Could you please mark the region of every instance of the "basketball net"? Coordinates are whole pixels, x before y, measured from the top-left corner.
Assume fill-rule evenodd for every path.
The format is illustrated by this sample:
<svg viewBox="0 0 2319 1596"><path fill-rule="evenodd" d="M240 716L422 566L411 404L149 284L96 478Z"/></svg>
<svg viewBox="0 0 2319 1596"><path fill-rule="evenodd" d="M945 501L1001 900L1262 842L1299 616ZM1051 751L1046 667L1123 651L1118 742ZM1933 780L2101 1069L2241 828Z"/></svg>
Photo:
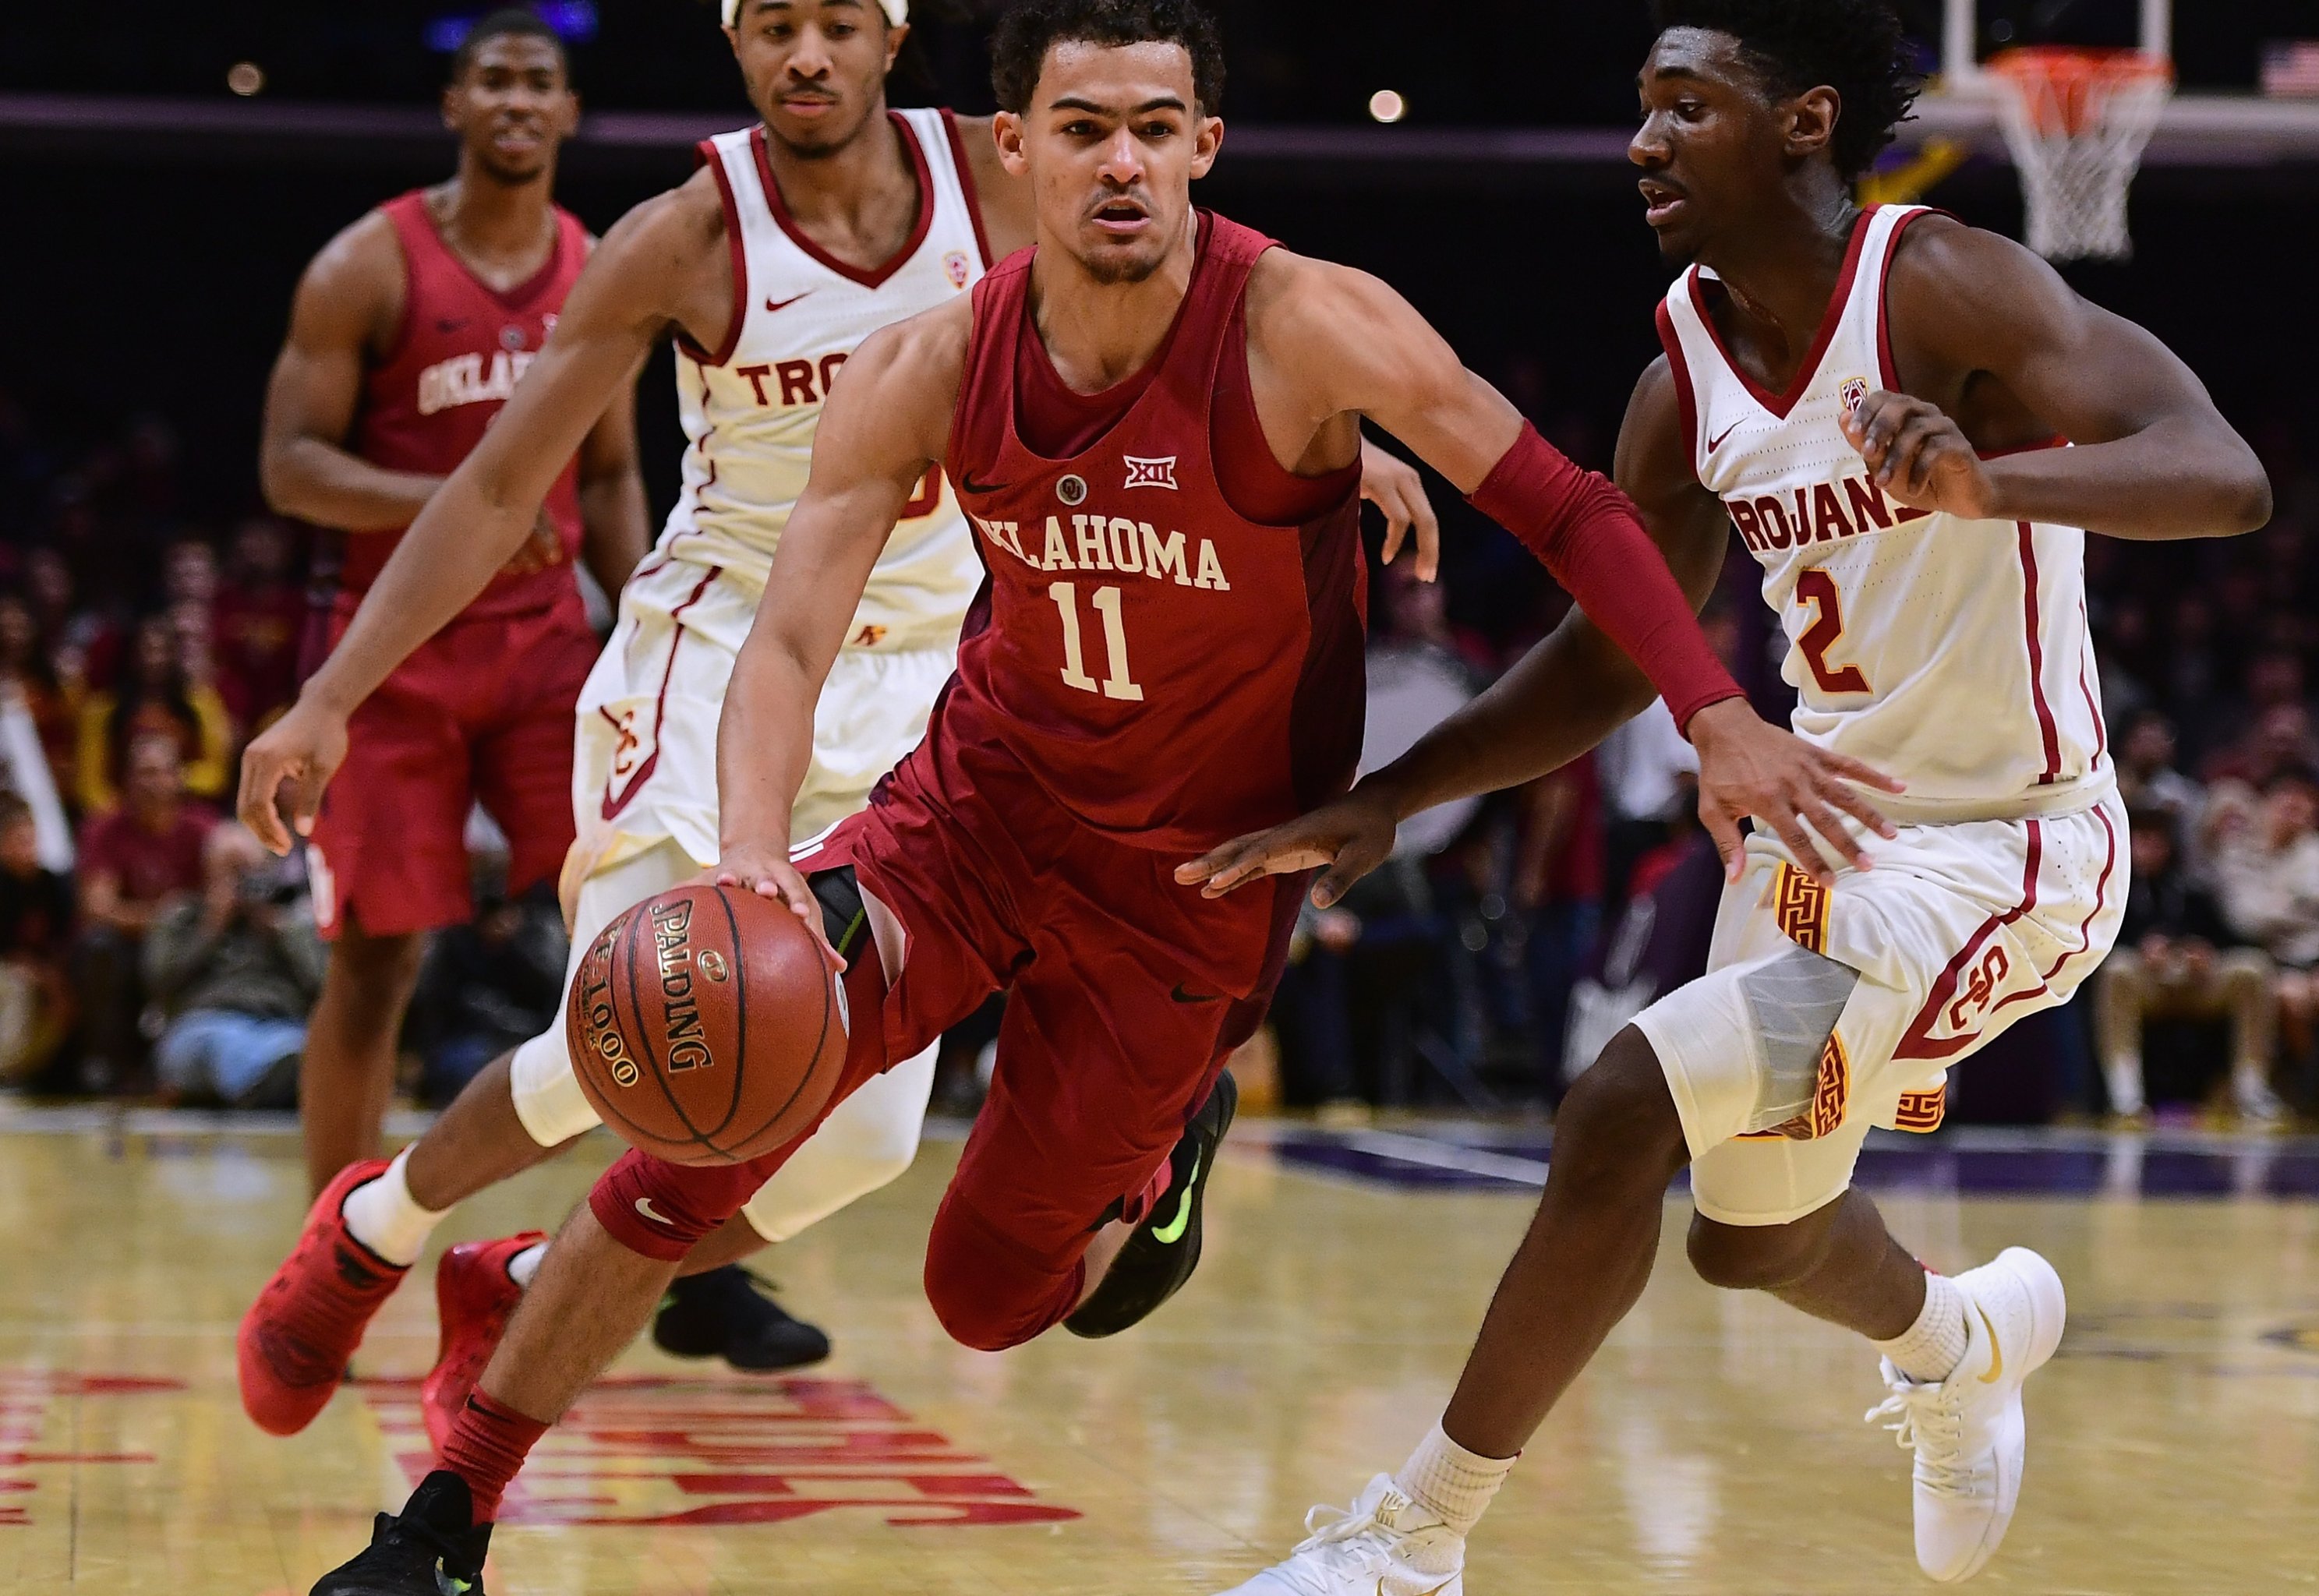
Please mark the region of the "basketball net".
<svg viewBox="0 0 2319 1596"><path fill-rule="evenodd" d="M2050 259L2126 259L2133 254L2126 207L2130 185L2174 86L2170 63L2139 51L2033 48L2002 52L1987 64L1999 87L2002 127L2024 185L2029 247Z"/></svg>

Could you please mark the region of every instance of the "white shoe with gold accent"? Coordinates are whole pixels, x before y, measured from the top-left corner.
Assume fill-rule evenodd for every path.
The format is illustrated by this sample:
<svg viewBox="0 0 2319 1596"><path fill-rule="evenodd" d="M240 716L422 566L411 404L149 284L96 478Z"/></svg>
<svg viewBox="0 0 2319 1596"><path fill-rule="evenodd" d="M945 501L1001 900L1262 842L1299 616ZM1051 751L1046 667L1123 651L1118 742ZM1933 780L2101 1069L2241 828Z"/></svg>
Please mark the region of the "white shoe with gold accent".
<svg viewBox="0 0 2319 1596"><path fill-rule="evenodd" d="M1866 1416L1871 1421L1888 1418L1900 1445L1915 1452L1913 1494L1916 1549L1921 1569L1935 1581L1954 1583L1980 1572L2001 1543L2016 1510L2026 1452L2022 1384L2055 1353L2066 1320L2066 1296L2061 1278L2045 1258L2027 1249L2013 1248L1989 1264L1954 1277L1965 1299L1968 1346L1963 1360L1944 1382L1922 1384L1908 1382L1886 1360L1881 1367L1893 1395Z"/></svg>
<svg viewBox="0 0 2319 1596"><path fill-rule="evenodd" d="M1316 1507L1306 1515L1307 1537L1286 1559L1223 1596L1462 1596L1463 1537L1401 1492L1389 1475L1378 1474L1349 1510Z"/></svg>

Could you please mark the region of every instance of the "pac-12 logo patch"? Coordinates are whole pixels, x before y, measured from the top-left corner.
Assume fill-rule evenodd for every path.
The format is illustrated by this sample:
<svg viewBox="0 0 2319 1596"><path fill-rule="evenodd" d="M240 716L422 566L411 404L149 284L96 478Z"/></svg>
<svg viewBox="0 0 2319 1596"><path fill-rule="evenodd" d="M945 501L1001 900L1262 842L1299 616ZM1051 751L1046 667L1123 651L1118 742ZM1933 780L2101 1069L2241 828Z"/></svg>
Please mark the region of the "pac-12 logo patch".
<svg viewBox="0 0 2319 1596"><path fill-rule="evenodd" d="M1084 479L1077 474L1067 474L1058 481L1056 491L1059 499L1066 507L1075 507L1084 502L1087 497L1088 488Z"/></svg>
<svg viewBox="0 0 2319 1596"><path fill-rule="evenodd" d="M945 255L943 264L946 275L956 289L965 289L970 274L969 258L963 251L952 250Z"/></svg>
<svg viewBox="0 0 2319 1596"><path fill-rule="evenodd" d="M1845 380L1839 390L1844 414L1849 415L1856 413L1864 401L1870 390L1867 381L1863 377L1854 376Z"/></svg>
<svg viewBox="0 0 2319 1596"><path fill-rule="evenodd" d="M1171 491L1179 491L1176 474L1177 456L1149 458L1124 456L1126 473L1125 489L1162 488Z"/></svg>

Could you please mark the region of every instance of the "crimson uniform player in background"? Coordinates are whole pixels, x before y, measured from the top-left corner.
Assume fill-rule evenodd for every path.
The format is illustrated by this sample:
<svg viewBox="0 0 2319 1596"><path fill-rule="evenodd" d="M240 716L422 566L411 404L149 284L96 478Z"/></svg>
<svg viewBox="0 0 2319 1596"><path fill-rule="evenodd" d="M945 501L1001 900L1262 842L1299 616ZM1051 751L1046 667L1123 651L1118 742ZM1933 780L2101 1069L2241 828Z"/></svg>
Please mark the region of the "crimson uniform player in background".
<svg viewBox="0 0 2319 1596"><path fill-rule="evenodd" d="M1201 1197L1232 1098L1223 1061L1260 1021L1304 892L1302 877L1219 901L1177 879L1178 862L1261 816L1283 817L1350 782L1363 729L1361 418L1373 417L1521 537L1650 676L1701 750L1705 812L1728 841L1741 814L1843 836L1836 810L1885 829L1855 782L1873 774L1756 720L1707 645L1683 594L1622 497L1556 454L1396 293L1362 273L1298 257L1191 204L1190 185L1217 157L1223 66L1215 24L1187 0L1025 0L1006 14L993 45L1001 158L1035 195L1038 243L998 266L971 293L872 335L853 356L819 419L810 483L790 519L728 690L719 735L720 878L780 898L843 950L853 1023L841 1098L1009 987L992 1090L934 1222L924 1272L930 1303L953 1338L986 1350L1016 1346L1060 1324L1090 1337L1128 1329L1182 1285L1198 1258ZM685 1169L631 1152L558 1235L429 1475L402 1515L381 1518L370 1548L319 1583L316 1596L425 1596L480 1583L492 1519L530 1445L642 1325L690 1249L740 1209L788 1151L747 1166ZM791 814L810 761L816 704L875 562L929 467L942 464L975 526L988 577L927 734L861 812L791 852ZM618 366L632 331L582 293L557 348Z"/></svg>
<svg viewBox="0 0 2319 1596"><path fill-rule="evenodd" d="M412 655L350 721L343 771L310 834L316 918L334 945L322 992L311 1023L301 1096L310 1184L319 1192L346 1164L377 1155L401 1023L418 974L423 933L470 915L465 824L478 797L510 837L511 891L554 877L573 841L571 713L598 651L572 566L582 551L606 591L618 591L649 542L629 384L625 384L556 478L528 546L454 622ZM452 181L390 201L333 239L306 270L268 392L260 470L273 508L344 535L343 574L331 624L334 643L410 522L482 437L553 327L592 243L579 221L552 202L556 155L579 112L561 41L533 13L508 10L479 22L455 56L442 111L462 149Z"/></svg>

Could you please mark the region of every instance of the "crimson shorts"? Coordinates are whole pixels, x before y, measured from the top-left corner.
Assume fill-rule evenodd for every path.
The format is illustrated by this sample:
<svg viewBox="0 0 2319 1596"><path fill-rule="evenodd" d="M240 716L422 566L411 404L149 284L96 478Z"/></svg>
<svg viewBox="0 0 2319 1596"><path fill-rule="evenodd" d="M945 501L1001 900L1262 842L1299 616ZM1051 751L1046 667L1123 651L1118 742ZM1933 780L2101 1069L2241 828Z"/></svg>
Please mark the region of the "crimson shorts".
<svg viewBox="0 0 2319 1596"><path fill-rule="evenodd" d="M330 937L350 918L371 934L400 934L462 923L473 914L465 828L478 798L510 841L510 891L556 877L575 834L572 808L573 713L600 645L576 602L567 609L511 618L460 619L422 645L353 714L347 758L327 790L312 838L309 859L319 928Z"/></svg>
<svg viewBox="0 0 2319 1596"><path fill-rule="evenodd" d="M836 1096L927 1046L1002 987L1009 991L990 1091L933 1226L925 1269L927 1294L947 1330L966 1345L993 1349L1024 1342L1060 1321L1078 1301L1085 1247L1105 1219L1140 1211L1188 1120L1205 1101L1229 1053L1256 1031L1282 967L1306 879L1280 877L1213 903L1173 880L1176 854L1153 852L1088 829L1053 802L1001 749L952 747L938 729L887 781L870 808L797 850L797 864L809 874L851 866L862 889L891 909L908 936L902 970L889 984L867 948L846 976L854 1019L848 1068ZM646 1256L672 1261L735 1213L798 1145L748 1165L688 1168L631 1151L608 1173L591 1197L595 1215L620 1242Z"/></svg>

